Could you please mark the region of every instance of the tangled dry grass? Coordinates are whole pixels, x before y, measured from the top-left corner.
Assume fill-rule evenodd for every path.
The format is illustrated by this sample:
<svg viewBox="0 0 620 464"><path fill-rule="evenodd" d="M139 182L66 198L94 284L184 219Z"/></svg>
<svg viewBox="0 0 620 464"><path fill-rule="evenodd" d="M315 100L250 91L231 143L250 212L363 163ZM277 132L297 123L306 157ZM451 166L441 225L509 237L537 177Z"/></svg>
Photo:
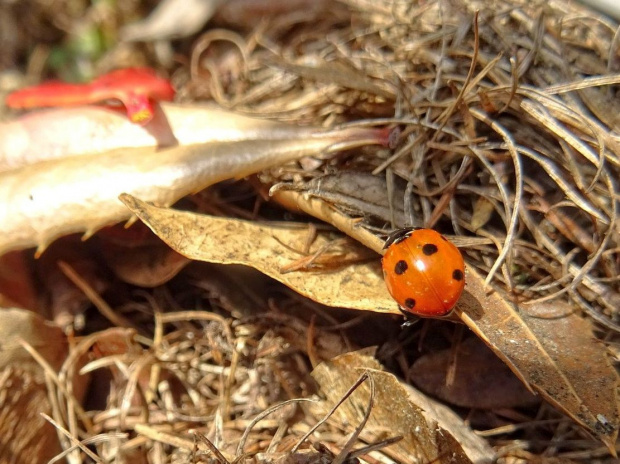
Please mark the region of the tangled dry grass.
<svg viewBox="0 0 620 464"><path fill-rule="evenodd" d="M618 86L620 77L617 24L565 1L530 2L517 0L493 2L463 0L422 2L349 0L336 2L308 17L296 12L265 18L249 32L215 28L197 38L187 65L173 74L183 100L213 99L223 106L244 113L294 122L333 125L364 118L369 124L395 124L402 129L402 142L395 151L329 161L312 171L286 170L276 181L301 182L328 172L359 171L387 177L393 201L403 203L406 224L367 219L368 228L385 231L406 225L440 226L470 239L466 261L520 303L565 301L597 322L601 337L612 343L620 329L620 230L618 218L620 155ZM119 329L97 333L77 344L79 353L98 345L103 357L88 367L112 386L108 401L84 412L60 393L55 408L65 411L97 450L82 448L96 462L120 455L130 462L341 462L337 443L353 429L329 422L318 436L302 443L300 455L289 452L321 417L296 402L277 408L284 401L311 397L317 392L309 375L312 365L356 346L344 323L338 335L288 313L309 305L323 323L335 321L320 308L289 295L266 303L272 311L266 316L243 316L228 295L210 291L213 307L235 314L235 321L210 313L164 312L161 308L185 307L193 299L182 292L164 295L128 309L144 330L136 341ZM587 462L604 461L605 449L547 410L519 439L488 437L505 462L554 462L554 458ZM192 429L195 440L180 436ZM127 441L134 428L141 436ZM507 414L517 423L523 416ZM157 324L149 326L155 312Z"/></svg>
<svg viewBox="0 0 620 464"><path fill-rule="evenodd" d="M618 239L617 214L619 153L615 85L618 81L616 26L609 20L561 2L476 2L429 2L421 6L403 2L354 2L349 2L355 13L351 23L349 11L339 5L325 20L305 23L286 18L270 22L247 39L228 33L209 32L199 40L192 57L191 93L195 97L210 96L227 108L269 117L332 124L358 118L402 123L405 143L387 159L365 159L347 169L369 170L403 179L408 225L433 225L444 219L458 235L486 237L494 244L471 248L469 258L490 280L499 283L521 301L569 300L611 331L618 331ZM204 48L216 39L231 41L234 50L204 60Z"/></svg>

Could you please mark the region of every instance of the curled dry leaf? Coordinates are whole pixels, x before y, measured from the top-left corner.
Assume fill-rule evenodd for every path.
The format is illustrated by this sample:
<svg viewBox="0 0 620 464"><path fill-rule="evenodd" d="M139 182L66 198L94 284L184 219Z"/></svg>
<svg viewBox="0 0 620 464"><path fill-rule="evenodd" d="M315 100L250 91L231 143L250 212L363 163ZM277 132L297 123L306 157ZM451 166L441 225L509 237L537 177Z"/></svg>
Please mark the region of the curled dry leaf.
<svg viewBox="0 0 620 464"><path fill-rule="evenodd" d="M243 177L264 169L308 156L372 143L387 144L389 132L383 129L349 128L335 131L317 131L309 133L307 129L300 129L302 136L277 139L273 137L262 138L259 131L256 140L214 143L174 147L157 151L152 148L114 150L100 154L92 154L45 161L0 173L0 196L4 201L0 208L0 255L10 250L36 246L40 254L53 239L66 234L84 232L86 238L102 227L128 219L131 215L118 198L121 193L128 192L160 205L169 205L188 194L193 193L221 180Z"/></svg>
<svg viewBox="0 0 620 464"><path fill-rule="evenodd" d="M375 387L375 395L370 417L362 432L362 436L369 441L402 436L402 440L385 448L384 452L399 462L404 462L425 464L430 462L445 463L486 463L495 461L494 451L470 430L457 415L411 388L405 389L394 376L383 371L379 363L371 356L362 352L346 353L318 366L312 373L326 399L326 403L319 406L327 411L341 399L362 374L366 373L371 377ZM367 380L335 411L342 419L337 423L356 425L360 423L369 403L370 388Z"/></svg>
<svg viewBox="0 0 620 464"><path fill-rule="evenodd" d="M305 257L304 247L310 233L306 224L264 224L234 219L202 215L152 206L129 195L122 195L121 200L165 242L177 252L191 259L216 263L239 264L251 266L292 288L299 293L325 305L383 312L399 313L383 284L379 257L351 241L346 246L331 250L327 248L318 267L282 273L283 269ZM319 233L308 253L312 253L330 244L335 238L328 233Z"/></svg>
<svg viewBox="0 0 620 464"><path fill-rule="evenodd" d="M102 257L117 277L127 283L138 286L150 288L164 284L175 276L188 264L189 260L161 243L135 247L128 247L111 243L102 244Z"/></svg>

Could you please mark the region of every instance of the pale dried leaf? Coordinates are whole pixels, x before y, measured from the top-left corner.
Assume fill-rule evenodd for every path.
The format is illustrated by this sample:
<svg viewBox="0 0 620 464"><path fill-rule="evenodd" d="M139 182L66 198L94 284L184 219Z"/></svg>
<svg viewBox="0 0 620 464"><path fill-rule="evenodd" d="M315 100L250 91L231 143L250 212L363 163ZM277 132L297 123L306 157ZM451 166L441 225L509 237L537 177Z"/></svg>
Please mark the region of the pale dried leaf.
<svg viewBox="0 0 620 464"><path fill-rule="evenodd" d="M169 205L188 194L196 192L221 180L243 177L275 165L279 165L308 156L371 143L387 143L387 131L362 128L351 128L338 131L309 133L306 129L300 129L301 138L261 139L174 147L157 151L152 148L114 150L109 152L49 160L0 173L0 197L5 200L0 206L0 255L14 249L37 246L40 254L53 239L66 234L84 232L87 238L101 227L129 219L130 214L118 198L121 193L128 192L160 205Z"/></svg>
<svg viewBox="0 0 620 464"><path fill-rule="evenodd" d="M163 102L155 106L155 116L148 125L142 126L132 123L124 114L103 107L91 106L75 108L48 109L32 112L14 120L0 124L0 171L48 160L80 155L92 155L120 148L143 147L170 147L176 145L193 145L218 142L234 142L252 140L291 140L330 134L315 127L303 127L262 119L246 117L211 105L168 103ZM355 130L348 130L350 135L355 135Z"/></svg>
<svg viewBox="0 0 620 464"><path fill-rule="evenodd" d="M125 26L121 31L122 39L128 41L141 41L164 40L174 38L186 37L199 31L225 0L165 0L159 4L147 18L138 22Z"/></svg>

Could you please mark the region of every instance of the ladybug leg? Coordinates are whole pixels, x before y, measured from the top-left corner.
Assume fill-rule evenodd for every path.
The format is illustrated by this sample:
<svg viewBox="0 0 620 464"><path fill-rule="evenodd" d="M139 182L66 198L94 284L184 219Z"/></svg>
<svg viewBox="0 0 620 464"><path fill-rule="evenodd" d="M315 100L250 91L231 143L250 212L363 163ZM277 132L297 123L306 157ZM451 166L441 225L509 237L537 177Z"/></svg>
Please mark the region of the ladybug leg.
<svg viewBox="0 0 620 464"><path fill-rule="evenodd" d="M410 327L414 325L419 322L421 318L415 315L399 306L399 309L403 315L405 319L401 325L401 328L405 328Z"/></svg>

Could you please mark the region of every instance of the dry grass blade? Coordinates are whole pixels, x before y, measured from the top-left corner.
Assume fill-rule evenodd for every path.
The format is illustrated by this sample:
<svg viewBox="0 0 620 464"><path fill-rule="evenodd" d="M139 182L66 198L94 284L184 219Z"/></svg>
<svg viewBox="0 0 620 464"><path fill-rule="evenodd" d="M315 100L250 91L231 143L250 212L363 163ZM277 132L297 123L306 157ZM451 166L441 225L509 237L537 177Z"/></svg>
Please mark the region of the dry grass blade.
<svg viewBox="0 0 620 464"><path fill-rule="evenodd" d="M368 399L368 403L366 407L361 421L342 448L340 452L333 461L333 464L342 464L349 456L351 450L367 422L368 422L375 400L376 390L374 378L367 373L363 373L353 387L356 388L364 382L368 380L370 393ZM346 398L349 395L345 395Z"/></svg>
<svg viewBox="0 0 620 464"><path fill-rule="evenodd" d="M310 399L305 399L301 398L287 401L275 405L265 410L259 414L250 422L248 426L245 430L239 441L236 452L237 460L241 458L244 454L244 450L246 443L247 439L251 432L253 427L259 422L280 409L289 405L301 403L314 400ZM296 452L296 448L292 448L292 453Z"/></svg>
<svg viewBox="0 0 620 464"><path fill-rule="evenodd" d="M98 441L96 437L91 438L88 443L83 443L75 439L73 435L63 428L50 417L43 413L43 417L48 421L63 435L72 443L72 447L49 461L53 463L65 458L65 454L68 454L76 449L79 449L83 452L96 463L102 463L105 462L88 448L89 443L94 443ZM119 434L117 438L125 438L127 434Z"/></svg>
<svg viewBox="0 0 620 464"><path fill-rule="evenodd" d="M523 175L521 161L513 140L511 136L507 130L495 121L490 120L488 116L478 111L470 110L471 114L488 124L499 134L504 138L509 153L512 159L514 165L515 181L514 201L512 201L512 207L510 212L505 242L497 258L488 273L485 282L488 285L493 278L496 271L504 262L512 251L511 245L514 240L518 223L518 212L520 208L520 204L523 194ZM508 289L512 289L512 282L507 278ZM509 209L510 203L506 203L505 208ZM510 260L509 265L511 264L512 260Z"/></svg>
<svg viewBox="0 0 620 464"><path fill-rule="evenodd" d="M312 434L335 413L338 408L364 381L368 380L368 374L362 374L355 383L351 386L349 390L345 392L341 399L326 413L324 417L320 420L301 437L297 444L293 447L292 451L295 452Z"/></svg>
<svg viewBox="0 0 620 464"><path fill-rule="evenodd" d="M215 457L219 464L231 464L226 458L212 442L205 436L201 434L195 434L196 439L203 443Z"/></svg>
<svg viewBox="0 0 620 464"><path fill-rule="evenodd" d="M61 270L77 287L81 289L84 293L105 317L118 327L133 327L132 322L114 312L101 296L85 281L77 273L70 265L64 262L59 262L58 264Z"/></svg>

